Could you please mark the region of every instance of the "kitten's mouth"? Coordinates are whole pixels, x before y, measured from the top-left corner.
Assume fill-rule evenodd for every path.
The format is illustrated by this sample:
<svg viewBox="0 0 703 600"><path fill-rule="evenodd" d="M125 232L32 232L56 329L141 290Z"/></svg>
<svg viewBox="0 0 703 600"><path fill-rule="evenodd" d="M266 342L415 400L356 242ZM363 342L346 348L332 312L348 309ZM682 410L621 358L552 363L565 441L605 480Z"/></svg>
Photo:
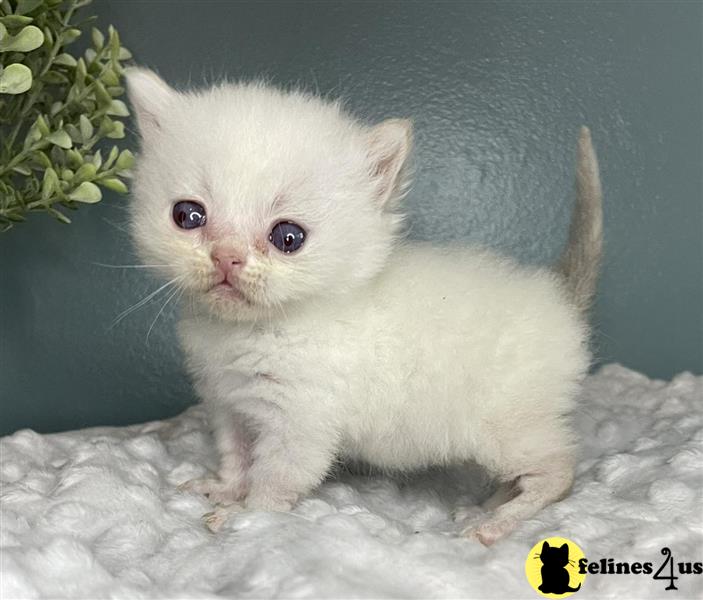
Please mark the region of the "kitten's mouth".
<svg viewBox="0 0 703 600"><path fill-rule="evenodd" d="M236 300L241 301L247 304L251 304L250 300L242 293L240 289L227 280L223 280L216 283L206 291L209 294L213 294L218 297L225 298L229 300Z"/></svg>

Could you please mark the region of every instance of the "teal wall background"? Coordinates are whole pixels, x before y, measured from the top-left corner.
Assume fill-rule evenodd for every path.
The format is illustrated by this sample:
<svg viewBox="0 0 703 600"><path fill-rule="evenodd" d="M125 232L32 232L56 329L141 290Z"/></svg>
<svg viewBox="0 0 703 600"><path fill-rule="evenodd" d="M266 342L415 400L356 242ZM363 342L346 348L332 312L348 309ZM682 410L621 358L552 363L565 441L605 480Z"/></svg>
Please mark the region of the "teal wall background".
<svg viewBox="0 0 703 600"><path fill-rule="evenodd" d="M213 2L201 0L175 2L102 0L92 6L102 28L113 23L139 63L153 67L174 84L263 75L280 84L298 84L348 98L348 105L363 118L412 117L416 128L416 183L407 201L413 238L436 240L462 239L488 245L537 263L552 261L564 242L572 202L574 144L579 124L589 124L600 156L605 192L606 264L594 316L596 349L601 362L617 361L654 377L667 378L684 369L703 373L702 57L702 5L698 2ZM102 424L123 424L173 415L195 400L183 372L173 332L174 312L169 307L157 322L147 343L145 335L161 305L154 304L109 329L116 315L158 286L144 271L100 268L93 263L131 264L135 262L123 225L127 217L127 200L114 194L101 204L77 212L72 226L63 226L40 214L0 238L0 434L26 427L48 431Z"/></svg>

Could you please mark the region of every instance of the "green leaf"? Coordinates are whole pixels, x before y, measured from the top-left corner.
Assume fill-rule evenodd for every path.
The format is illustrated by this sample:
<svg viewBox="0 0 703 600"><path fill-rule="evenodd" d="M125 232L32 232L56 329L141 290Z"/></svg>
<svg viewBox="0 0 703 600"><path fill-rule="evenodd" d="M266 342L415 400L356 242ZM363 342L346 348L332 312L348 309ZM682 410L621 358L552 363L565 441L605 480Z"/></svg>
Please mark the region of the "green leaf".
<svg viewBox="0 0 703 600"><path fill-rule="evenodd" d="M83 86L87 72L85 62L83 58L79 58L77 62L74 81L79 84Z"/></svg>
<svg viewBox="0 0 703 600"><path fill-rule="evenodd" d="M130 150L126 149L121 152L116 162L116 167L121 170L125 170L130 169L133 167L135 160L134 156Z"/></svg>
<svg viewBox="0 0 703 600"><path fill-rule="evenodd" d="M127 193L128 189L126 185L118 178L109 178L101 181L100 182L101 185L107 188L120 193Z"/></svg>
<svg viewBox="0 0 703 600"><path fill-rule="evenodd" d="M69 194L69 199L79 202L86 203L96 203L100 201L102 197L102 194L98 186L91 182L86 181L80 184L74 191Z"/></svg>
<svg viewBox="0 0 703 600"><path fill-rule="evenodd" d="M85 143L82 135L80 129L71 123L67 123L64 127L74 144L77 143Z"/></svg>
<svg viewBox="0 0 703 600"><path fill-rule="evenodd" d="M108 86L107 89L108 93L110 93L110 87L114 86L118 86L119 82L119 78L117 74L112 69L108 68L101 76L101 81L104 85Z"/></svg>
<svg viewBox="0 0 703 600"><path fill-rule="evenodd" d="M112 100L111 105L106 109L106 114L116 116L126 117L129 116L129 111L127 107L123 101L119 100Z"/></svg>
<svg viewBox="0 0 703 600"><path fill-rule="evenodd" d="M121 47L119 51L119 60L124 61L128 60L132 58L132 54L131 53L127 48L123 47Z"/></svg>
<svg viewBox="0 0 703 600"><path fill-rule="evenodd" d="M93 27L91 32L91 36L94 47L98 50L102 48L104 44L105 39L103 34L97 28Z"/></svg>
<svg viewBox="0 0 703 600"><path fill-rule="evenodd" d="M66 163L65 150L57 145L52 145L49 153L53 165L62 165Z"/></svg>
<svg viewBox="0 0 703 600"><path fill-rule="evenodd" d="M61 34L63 45L67 45L71 43L77 39L81 34L81 30L74 28L65 31Z"/></svg>
<svg viewBox="0 0 703 600"><path fill-rule="evenodd" d="M36 8L43 4L43 0L17 0L16 14L25 15L31 12Z"/></svg>
<svg viewBox="0 0 703 600"><path fill-rule="evenodd" d="M20 94L25 92L31 88L32 84L32 72L27 66L17 63L13 63L6 67L0 76L0 93L9 94Z"/></svg>
<svg viewBox="0 0 703 600"><path fill-rule="evenodd" d="M109 107L113 100L109 93L108 93L103 85L100 81L95 81L93 84L95 90L95 94L99 104L102 106Z"/></svg>
<svg viewBox="0 0 703 600"><path fill-rule="evenodd" d="M34 122L27 132L23 145L23 149L27 149L32 146L37 142L43 138L42 134L40 130L37 122Z"/></svg>
<svg viewBox="0 0 703 600"><path fill-rule="evenodd" d="M65 149L68 149L72 147L73 143L68 133L64 130L58 130L48 135L46 139L53 144Z"/></svg>
<svg viewBox="0 0 703 600"><path fill-rule="evenodd" d="M58 176L53 168L47 168L45 171L42 184L41 197L43 201L47 201L55 192L59 190L59 180Z"/></svg>
<svg viewBox="0 0 703 600"><path fill-rule="evenodd" d="M35 151L31 153L31 158L41 167L45 169L49 168L52 164L48 156L44 152L40 151Z"/></svg>
<svg viewBox="0 0 703 600"><path fill-rule="evenodd" d="M119 121L115 121L112 131L105 136L112 139L121 139L125 137L124 128L124 124Z"/></svg>
<svg viewBox="0 0 703 600"><path fill-rule="evenodd" d="M112 147L108 156L104 163L104 169L110 169L113 164L119 155L119 150L117 146L112 146Z"/></svg>
<svg viewBox="0 0 703 600"><path fill-rule="evenodd" d="M62 53L57 56L54 61L55 64L70 67L76 67L77 61L73 56L67 53Z"/></svg>
<svg viewBox="0 0 703 600"><path fill-rule="evenodd" d="M114 127L114 122L108 117L106 116L101 119L99 126L99 136L103 136L112 131Z"/></svg>
<svg viewBox="0 0 703 600"><path fill-rule="evenodd" d="M50 133L50 129L43 116L39 115L36 120L35 123L37 127L42 135L47 135Z"/></svg>
<svg viewBox="0 0 703 600"><path fill-rule="evenodd" d="M0 52L6 52L11 51L27 53L41 46L44 41L44 35L40 29L33 25L28 25L21 30L16 36L7 36L0 41Z"/></svg>
<svg viewBox="0 0 703 600"><path fill-rule="evenodd" d="M83 86L82 87L82 83L74 82L74 83L69 90L66 96L66 104L69 105L76 101L80 94L80 90Z"/></svg>
<svg viewBox="0 0 703 600"><path fill-rule="evenodd" d="M0 22L6 26L11 28L23 26L28 24L32 22L34 18L30 17L21 15L8 15L0 18Z"/></svg>
<svg viewBox="0 0 703 600"><path fill-rule="evenodd" d="M95 177L97 173L97 169L95 165L89 162L83 164L75 173L75 179L79 182L91 180Z"/></svg>
<svg viewBox="0 0 703 600"><path fill-rule="evenodd" d="M22 175L27 176L31 175L32 172L31 169L23 165L18 165L12 168L13 171Z"/></svg>
<svg viewBox="0 0 703 600"><path fill-rule="evenodd" d="M99 150L93 155L92 160L92 164L96 167L94 168L98 169L101 167L102 163L102 155L100 150Z"/></svg>
<svg viewBox="0 0 703 600"><path fill-rule="evenodd" d="M74 168L78 168L82 165L84 161L83 157L76 149L70 149L66 152L69 164Z"/></svg>
<svg viewBox="0 0 703 600"><path fill-rule="evenodd" d="M118 32L110 25L109 30L110 60L114 63L119 62L120 40Z"/></svg>
<svg viewBox="0 0 703 600"><path fill-rule="evenodd" d="M94 131L94 128L89 119L83 114L82 114L79 119L80 130L82 138L84 142L88 141L93 135Z"/></svg>

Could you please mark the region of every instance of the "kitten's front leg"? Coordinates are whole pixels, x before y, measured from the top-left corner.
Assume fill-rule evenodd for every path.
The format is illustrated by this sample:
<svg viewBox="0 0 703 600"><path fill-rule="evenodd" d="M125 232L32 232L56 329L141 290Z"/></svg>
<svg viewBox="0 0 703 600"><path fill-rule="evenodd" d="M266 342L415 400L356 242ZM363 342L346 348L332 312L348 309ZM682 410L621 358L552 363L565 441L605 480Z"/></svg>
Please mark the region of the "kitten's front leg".
<svg viewBox="0 0 703 600"><path fill-rule="evenodd" d="M249 475L250 486L245 505L248 510L260 510L289 511L300 497L310 492L322 482L330 468L335 457L336 445L336 437L333 432L319 431L310 431L303 427L296 428L294 424L281 427L271 427L260 435L252 453L253 460Z"/></svg>
<svg viewBox="0 0 703 600"><path fill-rule="evenodd" d="M190 480L180 485L179 489L191 491L205 495L213 503L226 505L239 501L247 494L247 472L251 461L248 434L245 427L237 417L223 410L216 410L211 412L210 419L218 452L220 457L220 466L216 477L207 477Z"/></svg>
<svg viewBox="0 0 703 600"><path fill-rule="evenodd" d="M320 484L328 472L335 458L337 437L333 431L314 430L299 423L287 423L277 422L266 424L260 431L256 441L251 450L252 463L248 473L248 493L242 506L236 505L219 507L206 517L206 523L211 530L216 531L222 526L230 514L244 510L251 511L272 511L285 512L291 510L299 498L307 494Z"/></svg>

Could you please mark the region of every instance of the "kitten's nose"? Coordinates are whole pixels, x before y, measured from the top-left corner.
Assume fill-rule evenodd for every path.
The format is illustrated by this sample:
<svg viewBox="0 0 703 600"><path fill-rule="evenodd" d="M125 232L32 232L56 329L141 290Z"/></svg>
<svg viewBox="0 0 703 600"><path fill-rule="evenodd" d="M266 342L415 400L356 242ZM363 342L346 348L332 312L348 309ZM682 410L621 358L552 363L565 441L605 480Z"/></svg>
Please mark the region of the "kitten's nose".
<svg viewBox="0 0 703 600"><path fill-rule="evenodd" d="M242 254L231 248L217 247L211 253L211 258L214 265L226 280L230 274L235 275L241 268L244 261Z"/></svg>

